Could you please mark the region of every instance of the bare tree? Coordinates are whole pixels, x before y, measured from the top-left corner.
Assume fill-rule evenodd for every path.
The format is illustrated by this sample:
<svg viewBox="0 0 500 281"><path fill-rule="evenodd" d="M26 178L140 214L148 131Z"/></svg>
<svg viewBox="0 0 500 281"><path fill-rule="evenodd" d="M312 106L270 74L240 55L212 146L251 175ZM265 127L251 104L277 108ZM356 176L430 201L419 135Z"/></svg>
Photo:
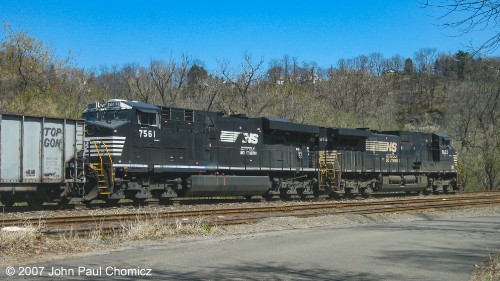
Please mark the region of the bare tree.
<svg viewBox="0 0 500 281"><path fill-rule="evenodd" d="M397 54L392 57L388 59L384 59L382 62L382 72L386 73L387 72L402 73L404 68L404 60L402 56L398 54Z"/></svg>
<svg viewBox="0 0 500 281"><path fill-rule="evenodd" d="M497 24L500 22L500 2L497 0L425 0L427 1L420 0L420 2L424 8L437 8L444 10L444 14L438 17L438 21L443 21L442 26L446 28L457 29L461 35L477 31L481 31L489 29L494 33L490 38L476 47L471 46L475 53L481 52L492 53L500 47L500 31ZM448 21L447 20L457 15L458 15L460 19Z"/></svg>
<svg viewBox="0 0 500 281"><path fill-rule="evenodd" d="M249 113L254 105L251 104L252 96L256 94L255 92L252 93L251 85L257 85L260 80L264 80L262 76L261 69L264 62L263 58L255 62L250 54L246 53L243 56L244 61L242 64L242 68L240 73L235 73L233 69L231 69L229 61L223 60L218 61L220 69L219 71L225 82L228 86L227 90L230 95L228 98L228 109L231 114L239 110Z"/></svg>
<svg viewBox="0 0 500 281"><path fill-rule="evenodd" d="M148 74L149 73L151 80L154 85L155 93L160 97L162 105L176 106L179 95L181 93L181 89L184 85L187 79L188 70L191 62L188 56L182 54L180 63L176 63L171 57L168 62L161 60L152 60L150 63Z"/></svg>
<svg viewBox="0 0 500 281"><path fill-rule="evenodd" d="M368 63L370 71L374 76L379 76L383 74L384 68L383 63L384 59L382 54L380 53L374 52L369 55L369 61Z"/></svg>
<svg viewBox="0 0 500 281"><path fill-rule="evenodd" d="M56 104L61 92L60 79L63 74L63 70L68 64L70 57L63 59L56 58L53 50L43 43L37 40L26 32L20 32L14 31L8 24L4 24L4 30L5 38L0 44L0 109L4 111L10 111L24 114L28 113L49 116L61 116L62 114L58 112Z"/></svg>
<svg viewBox="0 0 500 281"><path fill-rule="evenodd" d="M500 84L494 82L476 81L465 81L460 83L450 83L448 88L453 94L449 102L450 112L446 120L454 139L460 143L458 147L462 155L465 173L464 176L465 184L469 187L481 186L490 190L497 189L500 182L500 140L497 135L500 129Z"/></svg>
<svg viewBox="0 0 500 281"><path fill-rule="evenodd" d="M437 58L437 49L433 48L421 48L415 53L414 60L416 64L417 72L420 73L431 74L433 71L434 64Z"/></svg>
<svg viewBox="0 0 500 281"><path fill-rule="evenodd" d="M124 78L128 87L127 93L125 95L126 99L131 100L138 100L142 102L151 103L155 103L155 99L153 95L154 84L151 80L148 71L144 68L137 65L126 65L123 70L124 74Z"/></svg>

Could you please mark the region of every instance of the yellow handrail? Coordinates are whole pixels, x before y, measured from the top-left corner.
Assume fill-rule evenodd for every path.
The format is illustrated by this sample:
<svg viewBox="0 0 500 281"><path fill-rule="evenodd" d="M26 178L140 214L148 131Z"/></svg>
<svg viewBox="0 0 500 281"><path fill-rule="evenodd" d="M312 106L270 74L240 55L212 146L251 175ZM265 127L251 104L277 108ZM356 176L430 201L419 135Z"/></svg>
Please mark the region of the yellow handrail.
<svg viewBox="0 0 500 281"><path fill-rule="evenodd" d="M115 178L113 166L113 162L110 152L109 154L109 150L105 142L101 141L99 143L103 145L106 151L106 153L109 159L110 169L110 182L113 183L114 183ZM102 170L104 168L103 163L103 159L101 154L100 149L96 141L91 141L93 142L96 149L97 154L100 160L100 166Z"/></svg>
<svg viewBox="0 0 500 281"><path fill-rule="evenodd" d="M326 179L334 180L338 183L340 182L342 170L341 172L341 165L340 160L336 151L332 151L329 153L334 153L333 155L329 156L326 155L327 151L320 151L318 159L319 164L320 176L320 181L324 181Z"/></svg>

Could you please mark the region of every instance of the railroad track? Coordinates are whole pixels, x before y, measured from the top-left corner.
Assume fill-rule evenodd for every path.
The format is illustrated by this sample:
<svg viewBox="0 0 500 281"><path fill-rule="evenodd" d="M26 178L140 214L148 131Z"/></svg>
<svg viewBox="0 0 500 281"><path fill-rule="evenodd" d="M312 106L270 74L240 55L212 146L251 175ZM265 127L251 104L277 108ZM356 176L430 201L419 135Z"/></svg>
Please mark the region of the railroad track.
<svg viewBox="0 0 500 281"><path fill-rule="evenodd" d="M74 232L87 232L97 230L105 232L112 232L122 230L124 224L144 220L162 220L166 223L174 223L179 221L183 223L192 223L202 219L205 225L224 225L248 223L252 223L265 218L290 216L303 217L338 214L369 214L403 212L425 210L432 210L494 205L500 204L500 194L480 196L454 196L446 198L427 198L378 201L341 202L333 201L317 203L308 203L296 205L288 205L257 207L250 207L215 209L208 209L192 211L157 211L150 213L134 213L67 216L34 217L21 219L17 218L6 218L0 220L0 228L10 226L23 226L28 225L41 226L43 232L47 233Z"/></svg>

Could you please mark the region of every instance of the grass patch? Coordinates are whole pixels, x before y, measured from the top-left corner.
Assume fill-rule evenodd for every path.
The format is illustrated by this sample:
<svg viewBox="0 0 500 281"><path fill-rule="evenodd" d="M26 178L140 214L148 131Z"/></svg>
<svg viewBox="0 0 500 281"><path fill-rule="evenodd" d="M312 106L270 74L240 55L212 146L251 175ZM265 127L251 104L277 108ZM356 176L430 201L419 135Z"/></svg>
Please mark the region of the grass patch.
<svg viewBox="0 0 500 281"><path fill-rule="evenodd" d="M25 225L0 229L0 266L26 262L32 262L45 256L96 251L114 245L119 245L129 241L144 240L160 240L172 237L190 235L212 235L218 231L217 226L210 225L206 224L203 218L198 218L191 221L187 221L177 220L169 222L159 218L152 218L142 219L139 217L134 221L121 223L121 230L111 235L102 230L102 226L96 230L85 234L68 232L55 235L48 235L42 232L44 228L43 224L35 225Z"/></svg>
<svg viewBox="0 0 500 281"><path fill-rule="evenodd" d="M43 233L40 225L35 226L25 225L13 231L9 231L4 229L0 230L0 264L9 264L19 262L31 261L34 259L50 255L55 255L64 253L92 251L101 247L106 243L100 239L101 237L99 230L87 234L86 237L81 237L73 233L67 233L59 235L49 236Z"/></svg>
<svg viewBox="0 0 500 281"><path fill-rule="evenodd" d="M477 265L471 277L470 281L500 281L500 252L497 253L491 255L481 264Z"/></svg>
<svg viewBox="0 0 500 281"><path fill-rule="evenodd" d="M175 222L167 223L162 219L153 217L148 219L141 219L139 218L135 221L122 224L122 231L118 238L122 240L156 240L168 237L187 235L201 235L214 234L216 230L216 227L206 225L203 218L197 218L193 221L183 221L176 218Z"/></svg>

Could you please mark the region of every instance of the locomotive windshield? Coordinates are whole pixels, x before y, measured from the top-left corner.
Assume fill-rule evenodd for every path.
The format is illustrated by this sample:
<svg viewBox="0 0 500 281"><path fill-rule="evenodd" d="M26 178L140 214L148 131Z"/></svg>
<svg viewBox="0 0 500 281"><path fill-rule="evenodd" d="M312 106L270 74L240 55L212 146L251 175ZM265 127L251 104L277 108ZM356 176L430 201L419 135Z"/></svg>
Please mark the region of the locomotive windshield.
<svg viewBox="0 0 500 281"><path fill-rule="evenodd" d="M103 112L103 121L112 121L117 120L128 121L130 118L130 110L125 110L119 109L121 110L108 110Z"/></svg>
<svg viewBox="0 0 500 281"><path fill-rule="evenodd" d="M122 121L126 121L130 120L130 110L126 110L121 109L117 110L105 110L88 112L84 112L83 114L83 118L87 121L117 121L121 120Z"/></svg>
<svg viewBox="0 0 500 281"><path fill-rule="evenodd" d="M87 121L96 121L100 120L99 115L100 115L99 112L95 111L93 112L84 112L82 115L83 119L85 119Z"/></svg>

